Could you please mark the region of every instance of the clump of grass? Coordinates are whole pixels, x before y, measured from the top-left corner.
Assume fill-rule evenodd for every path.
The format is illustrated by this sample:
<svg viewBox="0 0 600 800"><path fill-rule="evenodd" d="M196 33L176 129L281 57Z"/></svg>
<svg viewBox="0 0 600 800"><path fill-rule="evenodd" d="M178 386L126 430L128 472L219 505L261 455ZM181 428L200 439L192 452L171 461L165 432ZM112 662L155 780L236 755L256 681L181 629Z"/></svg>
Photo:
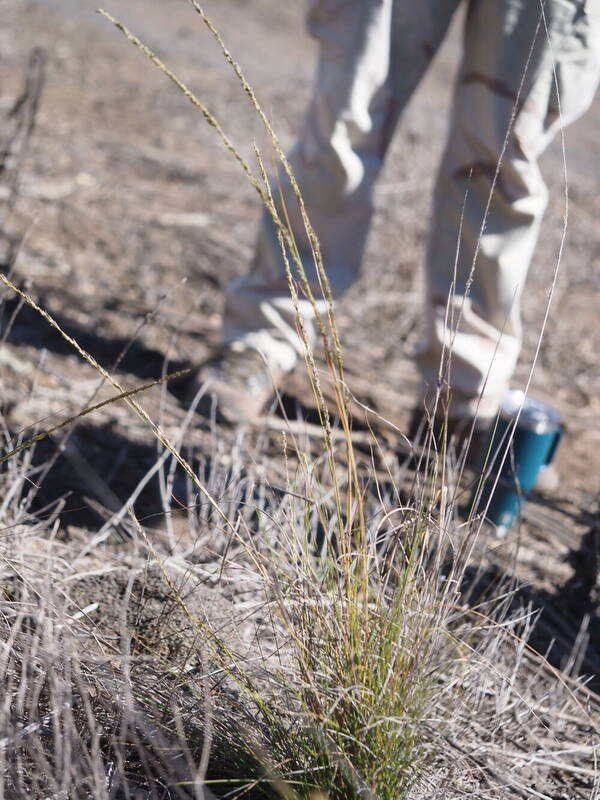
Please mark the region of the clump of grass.
<svg viewBox="0 0 600 800"><path fill-rule="evenodd" d="M347 407L341 347L334 316L332 296L318 243L290 165L269 122L245 76L198 2L190 2L217 41L264 125L299 207L313 255L322 296L317 298L307 276L283 207L275 201L260 152L256 150L258 173L254 172L206 106L138 38L108 14L101 11L168 77L216 131L258 193L276 227L287 272L289 290L297 308L298 328L305 347L307 367L324 431L325 455L323 473L312 469L304 490L317 506L319 527L328 532L326 545L316 564L309 549L315 533L309 520L302 548L297 546L295 531L262 559L251 539L246 543L276 603L292 646L294 671L287 679L305 730L298 741L308 745L307 754L320 769L335 770L336 777L325 786L333 799L358 795L398 798L407 792L415 778L422 738L422 724L429 711L440 665L446 657L448 594L455 594L457 575L441 580L440 567L447 548L443 526L432 522L431 510L424 496L417 499L416 507L399 515L404 520L393 533L378 540L366 519L364 494L351 439L352 422ZM332 442L329 412L322 394L319 375L300 311L298 286L313 308L337 402L337 415L345 435L344 474L340 475L340 460ZM314 494L327 484L334 501L325 505ZM283 547L288 556L281 570L276 552ZM326 316L319 313L325 300Z"/></svg>
<svg viewBox="0 0 600 800"><path fill-rule="evenodd" d="M420 722L424 715L432 682L432 657L438 646L444 604L437 588L438 575L424 567L431 554L428 539L431 532L423 513L398 536L393 569L385 572L366 520L364 498L351 438L352 423L347 405L340 340L336 327L332 296L318 243L290 165L269 122L244 75L200 5L192 0L192 4L219 44L266 129L299 206L313 254L323 298L315 298L287 220L286 210L277 204L257 149L258 174L254 173L211 112L143 43L114 18L102 11L184 94L217 132L257 192L275 224L287 270L289 289L297 309L298 328L305 347L306 361L324 431L326 477L313 472L313 483L329 483L335 502L321 509L320 523L329 533L329 542L317 565L312 564L309 552L295 553L291 563L301 566L293 576L264 566L264 575L277 595L285 595L291 579L294 589L291 610L282 602L279 608L291 639L302 688L297 694L300 709L315 732L314 742L322 749L321 759L339 769L338 789L329 788L334 797L348 797L358 789L398 798L408 787L415 768ZM331 438L329 413L320 386L320 378L299 308L297 283L313 308L337 402L337 413L345 438L346 479L342 478ZM322 316L318 299L325 300L326 316Z"/></svg>

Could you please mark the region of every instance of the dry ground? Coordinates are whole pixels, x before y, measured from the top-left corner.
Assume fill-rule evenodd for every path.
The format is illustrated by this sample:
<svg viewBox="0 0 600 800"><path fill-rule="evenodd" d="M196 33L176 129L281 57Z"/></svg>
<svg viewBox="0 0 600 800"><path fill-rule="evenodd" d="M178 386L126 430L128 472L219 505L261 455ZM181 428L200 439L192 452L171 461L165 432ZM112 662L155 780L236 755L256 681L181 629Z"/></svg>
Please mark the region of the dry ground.
<svg viewBox="0 0 600 800"><path fill-rule="evenodd" d="M0 78L0 112L9 109L21 88L30 51L39 45L48 52L47 79L31 149L21 171L17 204L10 213L3 207L2 251L26 232L13 275L108 370L118 360L115 376L128 388L202 359L218 339L223 286L244 271L251 255L258 210L254 194L212 132L183 98L84 0L0 0L2 71ZM534 391L554 402L562 411L568 430L557 461L563 477L557 495L532 504L523 523L504 541L483 542L481 558L491 565L510 566L525 601L544 609L534 643L562 667L577 639L579 651L570 668L590 677L594 688L600 685L600 626L597 569L599 528L600 404L597 315L600 299L600 257L598 172L600 105L566 135L570 199L569 229L554 306L534 377ZM435 158L442 148L459 41L457 25L404 118L377 191L377 214L361 280L338 305L351 389L360 400L405 427L415 379L409 356L418 332L418 268L422 256ZM64 546L75 543L79 556L64 569L78 572L120 564L119 543L106 524L160 455L151 435L123 404L112 404L84 419L65 443L62 431L37 446L35 458L42 465L62 451L36 493L35 507L45 513L61 497L58 536ZM3 410L8 432L29 434L79 410L96 393L98 376L44 320L5 293L0 368ZM215 0L205 5L241 63L287 147L309 96L314 47L302 28L303 3L268 0ZM183 0L106 0L107 9L127 23L200 95L244 153L250 154L254 138L263 141L254 113L197 16ZM543 159L551 200L524 303L526 340L517 382L528 376L559 248L564 210L562 154L558 145ZM246 476L265 476L283 485L279 433L260 430L238 433L191 426L185 443L208 475L208 463L245 464ZM187 513L166 515L154 478L135 500L138 516L156 531L157 541L194 542ZM145 393L143 403L170 433L178 431L186 413L175 395L163 388ZM203 540L196 562L205 566L208 584L226 543ZM96 603L108 590L83 585L82 603ZM392 453L399 437L380 425L384 451ZM234 580L224 591L227 601L245 602ZM181 504L189 502L184 483L176 480L174 492ZM310 405L299 377L294 390ZM587 796L575 787L559 797ZM309 437L308 446L318 452L319 439ZM231 607L216 603L225 620ZM221 494L227 498L227 477L222 478ZM293 389L285 405L294 412Z"/></svg>

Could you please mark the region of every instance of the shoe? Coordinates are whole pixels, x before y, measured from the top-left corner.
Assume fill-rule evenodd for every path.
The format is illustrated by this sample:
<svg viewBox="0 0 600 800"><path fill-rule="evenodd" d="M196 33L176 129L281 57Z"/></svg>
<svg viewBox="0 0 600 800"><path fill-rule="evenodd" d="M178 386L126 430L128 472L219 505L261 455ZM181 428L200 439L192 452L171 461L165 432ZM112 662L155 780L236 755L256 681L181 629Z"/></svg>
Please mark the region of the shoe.
<svg viewBox="0 0 600 800"><path fill-rule="evenodd" d="M187 405L197 404L196 411L204 415L216 407L217 414L220 420L232 424L238 424L250 422L259 417L275 393L285 375L285 371L269 365L258 350L238 342L223 347L220 351L201 366L195 376L187 395Z"/></svg>

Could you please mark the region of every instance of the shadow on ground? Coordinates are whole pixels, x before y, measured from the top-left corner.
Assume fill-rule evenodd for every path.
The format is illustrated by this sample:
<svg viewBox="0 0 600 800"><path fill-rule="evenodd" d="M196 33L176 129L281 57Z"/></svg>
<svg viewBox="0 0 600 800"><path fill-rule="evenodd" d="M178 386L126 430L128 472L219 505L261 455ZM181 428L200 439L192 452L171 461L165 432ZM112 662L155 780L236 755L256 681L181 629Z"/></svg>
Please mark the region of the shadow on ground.
<svg viewBox="0 0 600 800"><path fill-rule="evenodd" d="M67 317L53 312L53 316L62 329L106 369L110 370L117 361L119 370L147 380L160 378L166 359L162 352L146 347L140 342L124 337L107 337L74 322ZM11 321L6 340L10 344L31 346L39 349L45 349L62 356L73 355L74 349L39 313L27 306L21 306L17 300L6 300L3 305L1 324L3 328ZM174 372L188 366L187 362L177 362L169 361L169 370Z"/></svg>
<svg viewBox="0 0 600 800"><path fill-rule="evenodd" d="M130 440L118 433L99 426L81 425L72 434L43 439L35 445L29 470L35 479L26 491L25 505L32 514L43 517L51 513L60 504L61 527L72 525L92 531L96 530L125 503L157 461L157 453L154 447ZM136 514L152 518L162 511L158 481L155 475L140 492L134 504Z"/></svg>
<svg viewBox="0 0 600 800"><path fill-rule="evenodd" d="M553 592L528 585L518 585L498 567L489 567L483 571L475 566L468 569L462 589L470 604L475 606L497 592L500 585L512 587L513 593L509 610L516 612L524 608L529 610L538 618L528 642L531 647L546 658L550 664L572 675L586 679L588 687L596 692L600 692L600 615L600 584L599 577L600 555L600 513L595 513L590 530L582 537L579 548L570 550L567 559L573 570L573 575Z"/></svg>

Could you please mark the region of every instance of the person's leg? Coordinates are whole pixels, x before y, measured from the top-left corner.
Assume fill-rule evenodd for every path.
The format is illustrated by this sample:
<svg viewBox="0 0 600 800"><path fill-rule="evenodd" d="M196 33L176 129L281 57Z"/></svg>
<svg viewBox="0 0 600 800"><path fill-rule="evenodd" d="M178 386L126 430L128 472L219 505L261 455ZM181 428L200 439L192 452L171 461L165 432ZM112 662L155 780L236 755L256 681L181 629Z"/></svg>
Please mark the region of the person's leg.
<svg viewBox="0 0 600 800"><path fill-rule="evenodd" d="M431 398L440 384L449 389L449 416L494 415L513 372L521 344L520 299L548 196L538 166L538 158L561 126L579 117L590 105L600 76L600 0L471 0L466 25L464 58L457 88L451 131L437 182L427 259L427 338L417 360Z"/></svg>
<svg viewBox="0 0 600 800"><path fill-rule="evenodd" d="M439 45L459 0L313 0L308 19L309 29L319 42L319 59L312 101L291 161L313 226L319 238L325 268L336 297L356 279L372 215L372 190L399 115ZM250 274L234 282L227 291L223 333L225 341L243 342L262 351L275 368L289 370L302 350L296 330L295 317L276 234L270 219L265 214L259 234L255 258ZM309 243L293 194L282 177L285 204L306 271L314 286L315 296L320 297ZM311 311L308 301L301 301L307 327L312 334Z"/></svg>

